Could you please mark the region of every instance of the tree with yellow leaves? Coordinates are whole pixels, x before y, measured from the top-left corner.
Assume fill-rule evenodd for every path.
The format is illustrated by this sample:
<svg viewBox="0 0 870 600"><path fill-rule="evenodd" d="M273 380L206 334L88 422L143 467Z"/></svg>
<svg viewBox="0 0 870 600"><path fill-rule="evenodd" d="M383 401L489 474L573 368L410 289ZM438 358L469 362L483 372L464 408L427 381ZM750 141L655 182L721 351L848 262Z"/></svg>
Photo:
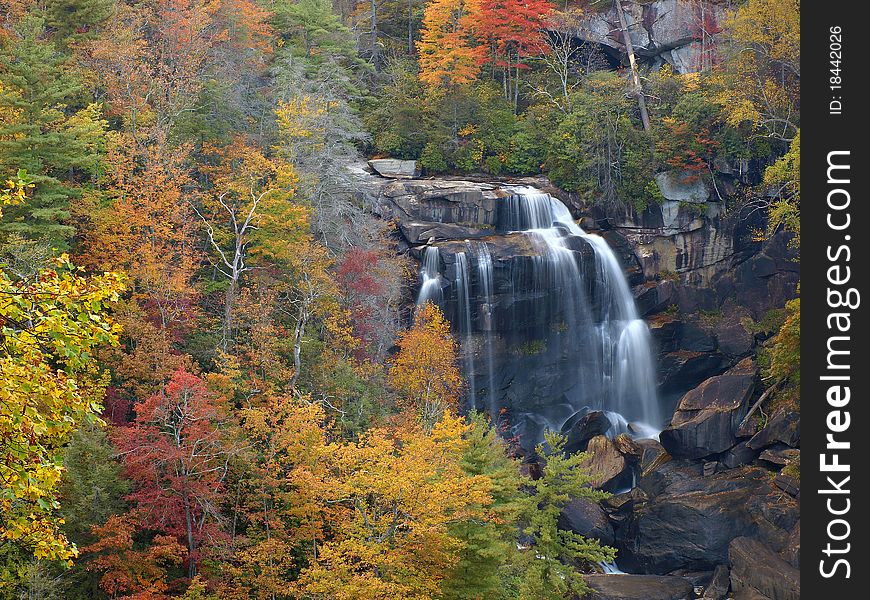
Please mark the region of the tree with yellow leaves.
<svg viewBox="0 0 870 600"><path fill-rule="evenodd" d="M43 269L31 281L13 278L0 268L0 382L0 495L0 539L15 550L4 552L7 564L0 565L0 587L16 581L20 561L28 557L68 561L76 555L76 549L61 531L62 520L56 515L58 486L63 469L62 460L64 449L74 431L83 424L97 421L106 379L95 364L93 355L98 346L117 343L118 327L106 315L108 306L117 301L124 288L122 275L113 272L93 277L84 277L65 255L60 255L52 268ZM0 194L0 206L20 203L29 184L22 172L16 180L8 181Z"/></svg>
<svg viewBox="0 0 870 600"><path fill-rule="evenodd" d="M725 77L719 96L729 123L735 126L747 123L766 137L788 141L793 139L799 126L800 92L800 0L750 0L730 14L725 28L732 38L732 57L725 65Z"/></svg>
<svg viewBox="0 0 870 600"><path fill-rule="evenodd" d="M347 511L343 519L333 524L334 535L322 545L309 567L302 572L297 588L303 597L326 597L336 599L370 600L390 598L421 600L439 597L441 583L458 561L462 544L451 533L450 525L459 521L485 517L483 508L492 503L489 479L483 475L468 475L462 468L461 460L469 442L466 437L471 425L448 411L428 432L416 424L409 424L394 431L373 428L358 441L333 447L330 459L331 478L325 503L342 505Z"/></svg>
<svg viewBox="0 0 870 600"><path fill-rule="evenodd" d="M457 345L450 332L450 326L440 309L430 302L417 310L412 328L401 333L397 342L400 350L392 360L388 375L388 381L402 396L405 408L415 411L419 416L424 428L429 429L442 417L446 410L458 408L459 394L462 382L457 363Z"/></svg>

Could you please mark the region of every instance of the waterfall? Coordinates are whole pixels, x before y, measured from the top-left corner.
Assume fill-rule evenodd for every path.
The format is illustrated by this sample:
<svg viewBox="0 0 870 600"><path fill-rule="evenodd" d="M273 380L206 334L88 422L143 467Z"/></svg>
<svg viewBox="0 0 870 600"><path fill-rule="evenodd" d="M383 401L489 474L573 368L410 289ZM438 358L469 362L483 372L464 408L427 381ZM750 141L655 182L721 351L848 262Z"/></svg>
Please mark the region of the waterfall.
<svg viewBox="0 0 870 600"><path fill-rule="evenodd" d="M494 328L494 282L492 257L487 245L483 242L474 245L477 268L477 275L483 301L480 307L479 317L480 323L479 329L485 332L491 332ZM491 417L494 421L498 419L497 392L496 388L493 340L493 335L485 335L484 359L486 367L486 377L487 407Z"/></svg>
<svg viewBox="0 0 870 600"><path fill-rule="evenodd" d="M535 189L514 187L511 195L496 203L496 234L483 239L445 242L425 248L418 304L430 299L443 307L460 339L467 388L466 401L469 407L488 411L494 420L502 409L508 410L513 432L530 444L540 440L544 429L558 430L578 413L602 409L611 421L610 435L626 432L636 437L656 437L664 424L656 393L656 383L647 324L639 317L634 299L618 259L602 237L586 233L573 220L564 203ZM508 248L494 256L493 249Z"/></svg>
<svg viewBox="0 0 870 600"><path fill-rule="evenodd" d="M471 406L476 406L476 395L477 391L475 371L472 322L471 315L469 274L467 257L465 252L457 252L456 257L456 272L455 283L458 300L459 312L459 329L464 335L464 342L461 347L461 351L465 365L465 374L469 384L468 398Z"/></svg>
<svg viewBox="0 0 870 600"><path fill-rule="evenodd" d="M421 271L421 285L417 300L417 305L422 306L430 301L439 305L443 303L442 283L440 273L440 254L438 246L427 246L424 250Z"/></svg>

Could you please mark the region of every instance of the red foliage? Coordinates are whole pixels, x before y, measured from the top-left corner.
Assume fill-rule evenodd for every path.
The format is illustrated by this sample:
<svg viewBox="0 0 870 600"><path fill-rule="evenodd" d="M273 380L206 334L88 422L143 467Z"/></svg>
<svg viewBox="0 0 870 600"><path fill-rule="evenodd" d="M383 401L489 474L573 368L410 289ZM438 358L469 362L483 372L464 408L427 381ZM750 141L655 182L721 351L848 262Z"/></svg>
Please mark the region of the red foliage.
<svg viewBox="0 0 870 600"><path fill-rule="evenodd" d="M377 276L379 259L377 253L373 250L351 249L337 266L336 279L343 293L350 314L354 337L362 341L358 352L363 354L374 340L376 329L374 321L376 305L385 293L385 287Z"/></svg>
<svg viewBox="0 0 870 600"><path fill-rule="evenodd" d="M210 393L201 378L179 368L163 391L134 406L136 417L131 426L118 428L114 433L114 441L123 454L127 474L136 486L129 498L137 504L136 512L143 528L162 532L184 539L188 549L191 577L196 571L197 551L203 539L220 537L218 508L224 491L223 481L227 470L227 452L221 400Z"/></svg>
<svg viewBox="0 0 870 600"><path fill-rule="evenodd" d="M554 5L548 0L482 0L480 8L479 19L475 29L475 34L481 42L489 46L490 54L483 61L501 67L528 69L529 65L522 61L526 58L545 55L549 50L544 30L548 16L554 11Z"/></svg>

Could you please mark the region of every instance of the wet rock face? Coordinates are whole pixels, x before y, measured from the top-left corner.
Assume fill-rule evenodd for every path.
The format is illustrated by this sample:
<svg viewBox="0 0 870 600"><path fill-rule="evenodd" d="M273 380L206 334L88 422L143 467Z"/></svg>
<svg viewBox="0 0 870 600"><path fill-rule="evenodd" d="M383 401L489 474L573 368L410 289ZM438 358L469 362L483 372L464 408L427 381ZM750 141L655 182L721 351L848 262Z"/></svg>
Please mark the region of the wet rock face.
<svg viewBox="0 0 870 600"><path fill-rule="evenodd" d="M583 576L587 583L593 591L582 600L692 600L694 596L692 584L685 579L678 577L643 575L601 574Z"/></svg>
<svg viewBox="0 0 870 600"><path fill-rule="evenodd" d="M749 409L748 402L755 388L757 371L751 360L747 358L721 376L710 378L684 396L679 403L670 425L660 436L661 443L670 454L681 457L701 458L726 451L737 443L737 429Z"/></svg>
<svg viewBox="0 0 870 600"><path fill-rule="evenodd" d="M698 570L713 570L717 565L728 564L728 548L734 537L747 536L762 540L776 552L787 551L793 530L798 523L799 513L797 502L784 494L776 487L765 469L749 466L704 476L701 463L683 460L669 462L640 480L639 485L646 495L645 502L631 506L633 511L616 526L616 546L619 551L621 568L634 572L665 574L679 569Z"/></svg>
<svg viewBox="0 0 870 600"><path fill-rule="evenodd" d="M636 331L623 338L624 328L642 326L633 308L626 309L623 299L632 300L625 279L625 271L643 276L630 246L616 234L607 234L606 244L578 229L564 205L545 194L510 185L446 180L396 180L382 186L374 203L380 216L395 222L412 255L425 264L421 284L426 283L427 298L438 302L461 341L463 369L468 386L466 405L489 413L494 420L507 421L526 449L531 450L546 428L558 430L580 410L610 410L622 413L627 419L645 422L643 411L623 411L615 395L639 406L654 387L654 371L647 348L645 377L652 385L627 384L626 390L642 389L637 395L619 391L611 381L627 381L613 376L614 370L637 364L636 358L614 360L617 342L623 352L632 352ZM598 432L592 432L583 439L574 440L578 448ZM663 426L663 418L658 414L653 427Z"/></svg>

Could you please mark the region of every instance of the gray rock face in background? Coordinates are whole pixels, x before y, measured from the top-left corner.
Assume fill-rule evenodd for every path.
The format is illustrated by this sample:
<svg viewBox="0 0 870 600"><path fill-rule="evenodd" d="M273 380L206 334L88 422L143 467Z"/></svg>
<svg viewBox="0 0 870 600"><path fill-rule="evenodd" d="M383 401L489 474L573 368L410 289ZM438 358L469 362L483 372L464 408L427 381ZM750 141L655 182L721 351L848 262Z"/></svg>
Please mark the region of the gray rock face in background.
<svg viewBox="0 0 870 600"><path fill-rule="evenodd" d="M696 72L709 65L711 45L709 34L724 22L726 5L718 2L697 3L690 0L655 0L650 2L628 2L623 5L629 33L636 54L641 63L646 63L655 68L667 63L678 73ZM611 4L607 9L588 10L584 15L577 37L585 41L601 44L607 52L627 64L617 15Z"/></svg>
<svg viewBox="0 0 870 600"><path fill-rule="evenodd" d="M669 171L658 173L655 177L656 183L663 197L670 201L694 203L706 203L710 197L710 191L702 179L696 175L680 171Z"/></svg>

